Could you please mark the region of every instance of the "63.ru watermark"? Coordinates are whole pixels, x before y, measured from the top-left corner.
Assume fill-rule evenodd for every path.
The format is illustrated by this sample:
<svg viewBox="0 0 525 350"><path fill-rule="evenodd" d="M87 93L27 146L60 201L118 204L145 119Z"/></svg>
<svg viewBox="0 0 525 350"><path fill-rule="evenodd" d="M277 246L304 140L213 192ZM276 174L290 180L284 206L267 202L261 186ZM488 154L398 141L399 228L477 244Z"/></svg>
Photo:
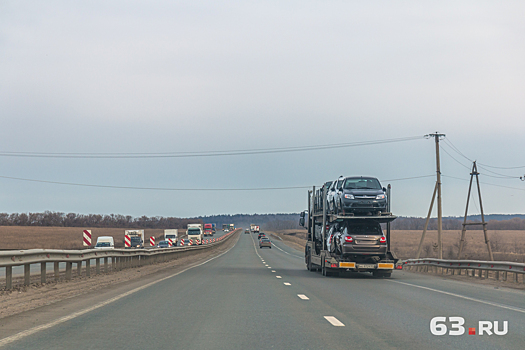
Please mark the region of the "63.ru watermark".
<svg viewBox="0 0 525 350"><path fill-rule="evenodd" d="M439 336L449 334L447 335L457 336L465 334L466 330L464 326L466 320L462 317L433 317L430 322L430 330L433 335ZM475 327L468 327L468 335L496 335L500 336L508 334L508 321L478 321L477 333Z"/></svg>

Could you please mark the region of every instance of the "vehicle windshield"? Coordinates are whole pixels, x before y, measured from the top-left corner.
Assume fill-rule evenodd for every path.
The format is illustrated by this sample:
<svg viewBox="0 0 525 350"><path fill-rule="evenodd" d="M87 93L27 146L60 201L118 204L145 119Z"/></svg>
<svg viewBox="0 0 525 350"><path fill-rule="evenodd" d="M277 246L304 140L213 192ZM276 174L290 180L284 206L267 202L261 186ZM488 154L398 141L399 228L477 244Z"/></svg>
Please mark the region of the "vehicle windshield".
<svg viewBox="0 0 525 350"><path fill-rule="evenodd" d="M165 235L166 240L168 238L173 238L171 239L177 238L176 235Z"/></svg>
<svg viewBox="0 0 525 350"><path fill-rule="evenodd" d="M380 190L381 186L378 180L374 178L347 178L344 185L344 189L369 189Z"/></svg>
<svg viewBox="0 0 525 350"><path fill-rule="evenodd" d="M187 234L190 235L200 235L201 233L200 229L196 228L198 229L188 229L188 230Z"/></svg>
<svg viewBox="0 0 525 350"><path fill-rule="evenodd" d="M382 231L380 225L376 223L361 223L363 224L359 224L349 225L345 230L348 234L357 235L382 235Z"/></svg>
<svg viewBox="0 0 525 350"><path fill-rule="evenodd" d="M108 242L100 242L96 244L96 247L110 247L110 243Z"/></svg>

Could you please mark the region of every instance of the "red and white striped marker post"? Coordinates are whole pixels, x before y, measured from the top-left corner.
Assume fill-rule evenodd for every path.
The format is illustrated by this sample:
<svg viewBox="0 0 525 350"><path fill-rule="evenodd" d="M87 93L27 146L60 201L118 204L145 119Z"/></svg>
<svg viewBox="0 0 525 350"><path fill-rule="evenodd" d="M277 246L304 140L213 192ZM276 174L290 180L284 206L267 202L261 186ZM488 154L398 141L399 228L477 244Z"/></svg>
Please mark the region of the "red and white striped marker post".
<svg viewBox="0 0 525 350"><path fill-rule="evenodd" d="M91 230L83 230L83 246L91 246L92 238Z"/></svg>
<svg viewBox="0 0 525 350"><path fill-rule="evenodd" d="M189 239L189 244L190 246L193 245L193 240L191 239Z"/></svg>
<svg viewBox="0 0 525 350"><path fill-rule="evenodd" d="M172 246L173 246L173 239L169 238L168 239L169 245Z"/></svg>
<svg viewBox="0 0 525 350"><path fill-rule="evenodd" d="M150 246L155 246L155 238L156 237L152 236L150 238Z"/></svg>
<svg viewBox="0 0 525 350"><path fill-rule="evenodd" d="M130 248L131 246L130 236L129 235L125 235L125 239L124 240L125 246L126 248Z"/></svg>
<svg viewBox="0 0 525 350"><path fill-rule="evenodd" d="M180 246L184 246L184 239L181 239L180 242Z"/></svg>

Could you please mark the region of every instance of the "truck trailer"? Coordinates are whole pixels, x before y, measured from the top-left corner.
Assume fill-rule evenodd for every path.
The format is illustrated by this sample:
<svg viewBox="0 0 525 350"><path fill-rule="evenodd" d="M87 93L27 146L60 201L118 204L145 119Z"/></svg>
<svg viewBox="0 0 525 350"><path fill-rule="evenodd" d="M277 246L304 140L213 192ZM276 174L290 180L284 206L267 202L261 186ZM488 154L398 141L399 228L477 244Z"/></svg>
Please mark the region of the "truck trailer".
<svg viewBox="0 0 525 350"><path fill-rule="evenodd" d="M397 266L398 259L390 249L390 223L397 218L390 211L390 185L388 185L387 196L387 212L375 213L362 213L358 215L350 213L341 215L327 213L326 189L316 191L314 187L308 194L308 210L301 212L300 225L307 227L308 233L305 248L305 261L308 271L315 271L320 270L324 276L339 275L346 271L361 272L369 272L378 277L390 277L392 272ZM386 235L383 234L382 224L386 224Z"/></svg>

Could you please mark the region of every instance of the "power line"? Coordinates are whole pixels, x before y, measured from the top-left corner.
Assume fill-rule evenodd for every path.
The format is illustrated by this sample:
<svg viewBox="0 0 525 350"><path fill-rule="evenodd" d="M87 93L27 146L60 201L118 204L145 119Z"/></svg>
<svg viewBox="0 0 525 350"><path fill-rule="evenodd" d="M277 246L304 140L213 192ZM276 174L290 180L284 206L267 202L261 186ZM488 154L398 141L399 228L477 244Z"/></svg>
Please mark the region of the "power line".
<svg viewBox="0 0 525 350"><path fill-rule="evenodd" d="M173 188L151 187L120 186L77 183L65 182L43 180L22 178L5 176L0 176L0 178L32 182L53 184L88 187L104 188L121 189L144 190L167 191L252 191L275 190L307 189L312 187L310 186L300 186L278 187L271 187L249 188Z"/></svg>
<svg viewBox="0 0 525 350"><path fill-rule="evenodd" d="M525 189L521 188L512 187L508 186L494 184L490 183L482 182L480 180L480 183L491 186L500 187L509 189L513 189L521 191L525 191ZM442 175L445 177L446 177L463 181L469 181L471 180L456 177L447 175Z"/></svg>
<svg viewBox="0 0 525 350"><path fill-rule="evenodd" d="M276 153L296 152L342 148L374 145L399 142L410 141L424 138L421 136L408 137L387 139L334 144L273 148L235 150L187 152L143 153L56 153L34 152L16 152L6 151L0 152L0 156L5 157L20 157L43 158L93 158L97 159L118 158L178 158L201 157L231 156Z"/></svg>
<svg viewBox="0 0 525 350"><path fill-rule="evenodd" d="M102 188L121 189L144 190L167 191L253 191L276 190L308 189L312 186L296 186L274 187L243 188L173 188L151 187L122 186L90 184L81 183L65 182L45 180L14 177L0 175L0 178L22 181L53 184L74 186L91 187ZM389 182L420 178L431 177L435 175L426 175L420 176L403 178L383 180L385 182Z"/></svg>

